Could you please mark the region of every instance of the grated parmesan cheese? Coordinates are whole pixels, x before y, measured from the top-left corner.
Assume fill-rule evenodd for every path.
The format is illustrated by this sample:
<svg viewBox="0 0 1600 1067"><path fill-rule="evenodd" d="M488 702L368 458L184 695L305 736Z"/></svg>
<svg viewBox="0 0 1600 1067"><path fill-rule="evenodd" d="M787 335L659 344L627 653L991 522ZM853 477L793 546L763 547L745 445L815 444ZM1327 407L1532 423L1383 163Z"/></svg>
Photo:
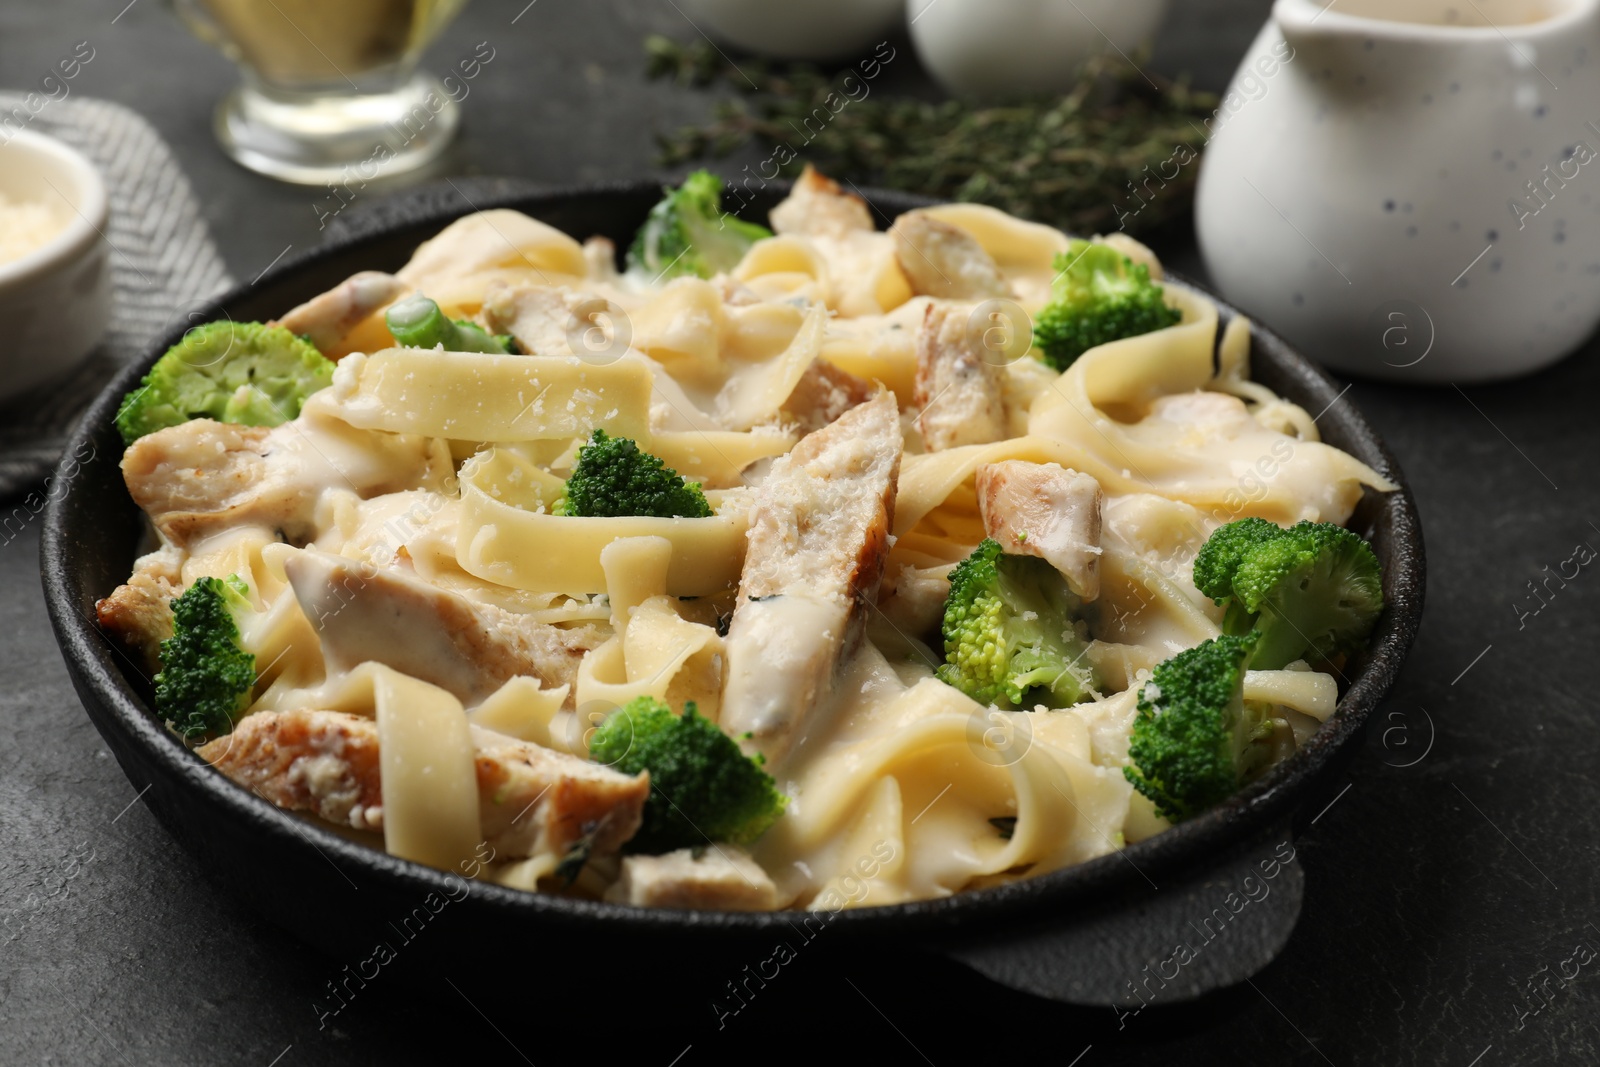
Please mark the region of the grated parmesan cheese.
<svg viewBox="0 0 1600 1067"><path fill-rule="evenodd" d="M43 247L59 234L64 227L63 220L47 206L41 203L12 201L0 193L0 264L15 261Z"/></svg>

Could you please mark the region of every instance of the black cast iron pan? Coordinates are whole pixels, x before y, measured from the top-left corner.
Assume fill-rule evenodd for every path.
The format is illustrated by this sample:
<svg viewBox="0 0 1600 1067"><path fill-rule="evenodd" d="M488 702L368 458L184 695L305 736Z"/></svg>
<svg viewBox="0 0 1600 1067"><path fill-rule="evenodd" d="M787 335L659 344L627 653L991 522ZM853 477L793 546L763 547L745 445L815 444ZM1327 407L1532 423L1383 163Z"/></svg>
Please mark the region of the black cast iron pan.
<svg viewBox="0 0 1600 1067"><path fill-rule="evenodd" d="M482 947L493 944L495 960L561 959L560 984L575 984L633 954L691 962L713 977L771 957L775 940L826 935L832 952L870 953L879 966L912 966L919 952L954 958L1006 985L1070 1003L1096 1005L1191 998L1252 976L1283 947L1298 915L1303 881L1290 830L1295 813L1319 800L1360 741L1363 727L1397 675L1419 623L1424 591L1423 543L1415 506L1394 457L1331 379L1258 324L1252 328L1253 377L1314 413L1325 440L1355 455L1402 486L1390 496L1367 495L1351 524L1370 539L1383 565L1387 608L1367 653L1346 667L1349 682L1336 712L1306 747L1228 802L1151 840L1067 870L946 899L844 911L797 932L796 915L647 910L526 893L475 882L463 896L458 879L351 842L325 827L288 815L214 773L151 716L148 681L92 624L94 603L128 576L144 531L117 469L122 446L112 421L120 400L159 355L196 321L268 319L361 270L393 270L442 225L474 208L513 207L580 238L602 234L624 248L660 192L653 182L465 200L458 192L402 199L212 303L175 316L173 329L116 379L87 411L58 469L43 533L42 566L48 609L71 676L90 716L129 778L174 837L198 857L226 891L335 959L362 959L430 894L449 897L427 935L404 950L423 969L486 965ZM869 193L881 224L923 201L896 192ZM761 220L786 189L772 182L740 212ZM1238 313L1217 299L1224 325Z"/></svg>

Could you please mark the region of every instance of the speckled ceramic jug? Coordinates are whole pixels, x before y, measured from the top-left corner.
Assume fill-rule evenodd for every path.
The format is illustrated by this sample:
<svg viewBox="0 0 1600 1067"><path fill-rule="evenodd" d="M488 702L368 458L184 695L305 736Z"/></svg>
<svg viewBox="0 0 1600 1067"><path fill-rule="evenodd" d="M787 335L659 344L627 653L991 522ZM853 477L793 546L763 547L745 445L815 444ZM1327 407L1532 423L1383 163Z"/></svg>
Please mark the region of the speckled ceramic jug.
<svg viewBox="0 0 1600 1067"><path fill-rule="evenodd" d="M1579 347L1600 321L1600 0L1278 0L1226 96L1204 159L1197 197L1197 229L1206 263L1222 293L1329 366L1353 374L1416 382L1460 382L1508 377L1547 365ZM1275 58L1273 77L1260 76L1262 58Z"/></svg>

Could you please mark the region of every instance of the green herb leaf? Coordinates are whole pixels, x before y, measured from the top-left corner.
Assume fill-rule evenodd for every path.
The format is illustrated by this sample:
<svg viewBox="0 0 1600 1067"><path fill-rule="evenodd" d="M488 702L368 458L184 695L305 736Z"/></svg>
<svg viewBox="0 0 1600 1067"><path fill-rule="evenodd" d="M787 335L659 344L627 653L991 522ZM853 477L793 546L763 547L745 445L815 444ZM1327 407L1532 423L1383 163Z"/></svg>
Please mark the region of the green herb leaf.
<svg viewBox="0 0 1600 1067"><path fill-rule="evenodd" d="M830 74L806 64L769 65L750 59L737 71L705 41L683 46L657 34L646 41L648 75L690 86L724 84L741 94L717 105L712 121L660 138L660 162L668 166L729 153L749 142L775 150L773 163L788 159L781 172L792 176L808 161L834 179L899 189L944 199L977 202L1078 233L1147 231L1189 211L1202 150L1219 100L1182 83L1151 83L1125 59L1108 55L1087 61L1073 87L1061 97L979 106L956 100L932 101L892 96L881 89L859 99L843 87L849 68Z"/></svg>

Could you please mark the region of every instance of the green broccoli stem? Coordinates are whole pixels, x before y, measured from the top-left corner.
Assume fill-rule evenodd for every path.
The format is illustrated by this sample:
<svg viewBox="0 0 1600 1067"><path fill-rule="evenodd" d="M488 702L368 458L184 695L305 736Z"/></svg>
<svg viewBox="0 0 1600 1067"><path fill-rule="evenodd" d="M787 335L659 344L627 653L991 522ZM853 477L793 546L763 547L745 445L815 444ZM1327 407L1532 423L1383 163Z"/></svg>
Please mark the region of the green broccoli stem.
<svg viewBox="0 0 1600 1067"><path fill-rule="evenodd" d="M1221 628L1223 633L1232 636L1242 636L1256 628L1259 617L1234 598L1228 597Z"/></svg>
<svg viewBox="0 0 1600 1067"><path fill-rule="evenodd" d="M1308 642L1300 626L1293 620L1279 613L1271 604L1265 605L1255 625L1261 636L1249 661L1250 668L1256 670L1280 670L1306 653Z"/></svg>
<svg viewBox="0 0 1600 1067"><path fill-rule="evenodd" d="M435 301L419 294L403 299L389 308L385 315L387 325L396 342L406 347L432 348L442 343L449 331L450 323Z"/></svg>
<svg viewBox="0 0 1600 1067"><path fill-rule="evenodd" d="M452 321L445 316L437 303L426 296L417 294L399 301L387 310L385 317L389 331L399 345L405 347L431 349L441 347L447 351L499 354L509 354L509 347L499 338L491 335L475 324L462 320Z"/></svg>
<svg viewBox="0 0 1600 1067"><path fill-rule="evenodd" d="M1351 612L1342 606L1337 598L1326 600L1297 597L1285 608L1271 599L1262 604L1254 626L1262 635L1250 662L1250 668L1258 670L1278 670L1297 660L1307 659L1313 662L1334 656L1345 650L1331 635L1350 632L1354 626L1371 624L1353 621Z"/></svg>

